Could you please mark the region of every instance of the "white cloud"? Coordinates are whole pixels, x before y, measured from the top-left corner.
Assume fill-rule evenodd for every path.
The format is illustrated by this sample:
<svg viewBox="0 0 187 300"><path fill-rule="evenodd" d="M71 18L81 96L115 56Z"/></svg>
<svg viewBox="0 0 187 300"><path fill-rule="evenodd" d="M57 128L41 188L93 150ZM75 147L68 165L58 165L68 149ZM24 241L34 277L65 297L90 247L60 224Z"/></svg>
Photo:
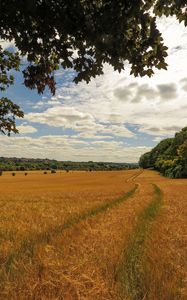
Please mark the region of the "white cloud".
<svg viewBox="0 0 187 300"><path fill-rule="evenodd" d="M91 159L94 161L102 161L125 162L137 162L141 154L150 150L150 147L126 147L120 142L110 141L112 142L101 141L87 142L78 140L69 136L45 136L36 138L26 137L12 137L0 136L0 142L4 145L1 149L1 156L15 156L15 152L17 157L45 158L47 157L52 159L81 161L82 160L87 161Z"/></svg>
<svg viewBox="0 0 187 300"><path fill-rule="evenodd" d="M182 88L186 93L187 91L187 78L184 78L179 82L182 83Z"/></svg>
<svg viewBox="0 0 187 300"><path fill-rule="evenodd" d="M103 126L103 128L97 131L100 133L109 134L111 134L115 136L122 137L126 137L131 138L129 137L134 137L134 134L129 130L122 124L111 124L107 126Z"/></svg>
<svg viewBox="0 0 187 300"><path fill-rule="evenodd" d="M17 128L20 134L24 134L33 133L37 132L37 129L34 127L30 125L26 125L22 124L22 125L17 126Z"/></svg>
<svg viewBox="0 0 187 300"><path fill-rule="evenodd" d="M162 136L158 136L154 138L153 141L157 143L158 143L164 138Z"/></svg>
<svg viewBox="0 0 187 300"><path fill-rule="evenodd" d="M15 41L10 41L0 40L0 45L3 49L4 50L11 47L11 48L15 48L16 49L14 42Z"/></svg>
<svg viewBox="0 0 187 300"><path fill-rule="evenodd" d="M92 118L91 114L81 112L76 109L72 107L65 107L61 105L62 106L57 106L50 108L49 107L46 111L39 113L29 113L25 115L25 119L29 120L30 122L34 122L38 123L45 124L56 127L59 127L72 128L72 126L76 126L80 124L84 124L88 122L92 122Z"/></svg>
<svg viewBox="0 0 187 300"><path fill-rule="evenodd" d="M73 75L71 71L64 72L59 71L57 75L57 92L55 96L50 99L47 97L35 104L34 109L44 110L41 112L35 112L31 111L25 115L25 120L33 123L38 123L43 129L47 123L54 130L58 128L72 129L78 136L43 136L36 139L26 138L17 138L8 144L4 143L0 154L11 155L11 153L28 153L22 156L30 156L41 157L41 155L59 159L87 160L137 161L140 154L149 150L148 147L141 148L137 147L125 147L124 143L126 138L133 138L130 144L143 144L142 134L149 134L152 144L164 137L170 136L183 127L187 125L187 80L185 67L187 63L187 29L183 24L179 24L174 18L163 18L158 21L158 26L163 33L165 44L169 47L167 60L168 66L168 71L160 70L155 70L155 75L151 78L135 78L129 75L129 67L127 66L125 71L120 73L114 72L112 68L107 65L104 66L105 74L92 80L88 85L83 82L77 85L72 83ZM136 134L128 128L133 128L133 124L137 126ZM141 132L141 140L138 140L140 134Z"/></svg>
<svg viewBox="0 0 187 300"><path fill-rule="evenodd" d="M58 81L61 75L68 81L58 84L56 96L51 98L47 103L50 107L41 113L30 113L25 116L31 122L37 122L41 124L46 124L57 127L70 128L85 135L110 135L122 137L131 137L136 136L123 124L139 125L140 131L156 136L165 136L173 134L174 127L181 128L186 125L187 106L184 106L186 95L186 82L180 80L185 79L186 75L185 65L187 64L187 30L183 24L179 24L174 18L161 18L158 22L158 26L163 33L165 44L169 47L167 60L168 64L168 71L162 70L156 70L155 75L151 78L135 78L129 75L129 67L127 66L125 71L120 73L114 72L112 68L107 65L104 66L105 71L103 75L92 80L88 85L83 82L76 85L71 82L74 74L70 71L58 73Z"/></svg>
<svg viewBox="0 0 187 300"><path fill-rule="evenodd" d="M163 99L170 100L174 98L177 98L177 88L175 83L170 83L168 84L160 84L157 86L160 93L160 97Z"/></svg>
<svg viewBox="0 0 187 300"><path fill-rule="evenodd" d="M83 132L79 133L75 136L78 138L87 139L102 140L109 139L113 139L113 137L108 135L98 135L91 132L92 133L88 132Z"/></svg>
<svg viewBox="0 0 187 300"><path fill-rule="evenodd" d="M151 135L156 136L153 140L154 141L160 141L165 136L173 136L175 132L176 132L182 129L182 127L176 126L159 127L159 125L158 125L154 127L143 127L139 129L139 133L140 132L146 133Z"/></svg>
<svg viewBox="0 0 187 300"><path fill-rule="evenodd" d="M105 123L103 124L98 122L91 113L82 112L74 107L67 107L62 105L60 106L55 106L44 111L40 113L29 113L25 115L25 119L31 122L43 124L48 125L55 127L70 128L78 132L81 132L85 134L98 135L102 134L107 135L111 135L123 137L132 137L135 135L123 125L125 124L115 124Z"/></svg>
<svg viewBox="0 0 187 300"><path fill-rule="evenodd" d="M187 29L183 24L179 24L174 18L163 18L157 23L162 32L166 44L169 48L169 56L167 59L168 65L168 71L162 70L156 70L155 75L151 78L144 77L142 78L135 78L128 75L128 66L126 71L119 74L110 67L105 65L105 74L92 80L89 85L82 83L78 85L69 84L66 86L59 86L57 92L57 96L65 97L68 96L68 101L65 100L66 105L73 107L82 112L91 114L95 123L100 124L100 132L98 126L97 131L107 135L110 134L127 137L133 136L132 132L125 133L123 128L123 124L130 124L139 125L140 131L156 136L169 136L173 134L176 128L183 128L186 124L187 106L184 105L187 97L186 92L186 82L181 82L186 76L186 71L184 66L187 64ZM89 130L90 126L85 126L84 133ZM103 125L105 128L101 128L101 124L109 124L108 127ZM96 130L96 124L92 126ZM120 130L123 133L119 134Z"/></svg>

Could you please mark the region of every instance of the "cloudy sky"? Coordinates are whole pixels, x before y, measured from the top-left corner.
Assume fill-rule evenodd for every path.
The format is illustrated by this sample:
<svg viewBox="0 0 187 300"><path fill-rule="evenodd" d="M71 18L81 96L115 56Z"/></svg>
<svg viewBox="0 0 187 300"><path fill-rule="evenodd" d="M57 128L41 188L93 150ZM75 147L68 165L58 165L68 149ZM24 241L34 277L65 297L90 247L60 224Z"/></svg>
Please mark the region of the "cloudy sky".
<svg viewBox="0 0 187 300"><path fill-rule="evenodd" d="M111 67L105 65L105 74L92 80L89 84L83 83L76 85L72 82L74 75L72 71L60 71L56 74L57 90L54 98L47 92L41 97L37 93L26 89L22 83L23 79L20 73L16 73L16 84L7 90L6 95L22 107L25 113L24 119L17 122L20 134L9 137L0 135L0 156L8 156L46 158L62 160L85 161L91 160L96 161L131 162L137 162L141 154L147 152L158 143L161 139L172 136L177 131L187 125L187 30L183 24L179 24L174 18L163 18L158 21L158 26L162 33L166 44L169 48L167 62L169 66L167 71L157 71L153 77L135 78L129 75L129 68L120 74L113 71Z"/></svg>

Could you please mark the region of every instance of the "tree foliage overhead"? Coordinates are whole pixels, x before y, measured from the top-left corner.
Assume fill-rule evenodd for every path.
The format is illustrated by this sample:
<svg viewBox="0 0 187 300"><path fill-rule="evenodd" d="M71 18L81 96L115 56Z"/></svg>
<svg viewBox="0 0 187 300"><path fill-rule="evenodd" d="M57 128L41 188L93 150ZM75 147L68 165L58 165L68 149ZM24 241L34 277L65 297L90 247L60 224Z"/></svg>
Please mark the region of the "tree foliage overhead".
<svg viewBox="0 0 187 300"><path fill-rule="evenodd" d="M153 168L159 171L166 176L173 178L187 178L187 126L180 131L180 132L176 133L174 138L170 138L163 140L155 147L149 152L144 154L140 157L139 164L142 168Z"/></svg>
<svg viewBox="0 0 187 300"><path fill-rule="evenodd" d="M13 103L10 99L3 97L1 98L0 99L0 130L3 134L7 134L10 135L10 132L18 133L15 122L15 117L23 118L23 112L21 111L19 106Z"/></svg>
<svg viewBox="0 0 187 300"><path fill-rule="evenodd" d="M55 86L54 71L61 67L65 69L72 68L76 73L74 80L77 83L84 80L88 83L91 78L103 74L103 66L106 62L119 72L125 68L126 62L130 63L131 73L135 76L152 76L154 73L154 68L161 69L166 69L167 65L165 61L167 54L167 48L164 44L161 34L157 28L156 23L156 17L164 15L176 15L180 22L184 20L186 26L187 24L186 1L178 0L143 0L72 0L0 0L0 38L6 41L14 41L19 52L13 55L7 52L0 48L0 84L9 84L13 82L13 78L10 78L8 72L6 58L11 61L12 69L18 69L19 58L23 56L27 56L28 64L23 71L25 86L31 89L37 89L39 93L42 93L47 85L53 94L55 93Z"/></svg>
<svg viewBox="0 0 187 300"><path fill-rule="evenodd" d="M18 105L14 104L11 100L6 97L1 97L0 100L0 131L1 133L10 135L10 132L18 133L18 130L16 129L15 118L17 117L21 118L23 117L23 113ZM14 77L10 74L11 69L17 70L18 72L20 63L20 58L18 53L12 53L6 50L3 51L1 45L0 48L0 92L6 91L4 90L14 83Z"/></svg>

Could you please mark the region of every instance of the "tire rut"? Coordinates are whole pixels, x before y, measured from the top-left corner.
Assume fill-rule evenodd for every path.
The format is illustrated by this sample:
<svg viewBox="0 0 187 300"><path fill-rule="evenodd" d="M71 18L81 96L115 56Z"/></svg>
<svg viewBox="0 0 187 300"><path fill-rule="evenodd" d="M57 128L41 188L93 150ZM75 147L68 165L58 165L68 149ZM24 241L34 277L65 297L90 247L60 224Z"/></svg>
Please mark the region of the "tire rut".
<svg viewBox="0 0 187 300"><path fill-rule="evenodd" d="M34 258L35 248L39 245L46 244L44 243L50 244L54 238L62 234L65 230L70 229L81 222L87 220L87 219L102 213L119 205L130 198L134 195L138 188L138 184L134 183L133 179L140 175L139 171L138 174L133 175L129 179L133 181L134 187L124 194L123 196L90 209L84 213L77 216L72 216L63 224L58 225L53 228L50 228L46 231L39 234L32 234L27 238L23 240L19 248L11 252L8 257L4 265L6 272L11 272L11 269L15 262L23 257L27 257L31 262Z"/></svg>
<svg viewBox="0 0 187 300"><path fill-rule="evenodd" d="M119 266L117 272L117 281L119 281L121 286L121 296L123 300L127 293L128 299L137 300L144 299L144 295L141 288L145 269L142 262L142 258L145 256L145 252L144 245L146 239L149 238L149 234L151 233L151 225L154 220L158 214L162 205L163 201L163 192L156 184L152 184L154 189L154 194L153 199L149 205L145 208L143 212L138 218L138 223L135 229L130 241L128 245L125 249L123 255L122 261Z"/></svg>

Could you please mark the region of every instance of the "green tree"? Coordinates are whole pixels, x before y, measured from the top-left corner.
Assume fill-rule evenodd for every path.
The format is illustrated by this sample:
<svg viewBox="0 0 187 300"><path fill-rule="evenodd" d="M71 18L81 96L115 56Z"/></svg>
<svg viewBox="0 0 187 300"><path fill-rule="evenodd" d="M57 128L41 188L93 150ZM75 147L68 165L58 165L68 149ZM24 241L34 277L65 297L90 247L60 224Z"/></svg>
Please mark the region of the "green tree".
<svg viewBox="0 0 187 300"><path fill-rule="evenodd" d="M172 144L173 140L172 138L168 138L163 140L155 147L149 152L146 153L141 156L139 162L140 167L145 168L157 168L159 169L162 164L162 162L165 158L169 159L168 155L166 155L166 152L170 146Z"/></svg>
<svg viewBox="0 0 187 300"><path fill-rule="evenodd" d="M181 164L183 168L182 169L182 177L187 177L187 139L186 139L183 144L181 144L178 148L177 152L179 157L180 163Z"/></svg>
<svg viewBox="0 0 187 300"><path fill-rule="evenodd" d="M144 154L140 158L139 165L144 168L148 168L153 167L164 175L173 178L180 178L184 177L187 178L187 126L180 131L176 133L174 138L166 139L162 141L155 147L149 152Z"/></svg>
<svg viewBox="0 0 187 300"><path fill-rule="evenodd" d="M16 117L22 118L23 116L23 112L21 111L19 106L13 103L10 99L3 97L1 98L0 99L0 130L2 133L10 135L10 132L18 133L18 131L16 127L15 120Z"/></svg>
<svg viewBox="0 0 187 300"><path fill-rule="evenodd" d="M144 169L149 168L151 167L150 162L150 152L148 152L144 154L140 157L139 164L139 166L142 168L146 168Z"/></svg>
<svg viewBox="0 0 187 300"><path fill-rule="evenodd" d="M21 118L23 117L23 113L18 105L14 104L11 100L6 97L1 97L0 100L0 131L5 134L10 134L10 132L18 133L18 130L16 129L15 118L17 117ZM12 53L8 51L3 51L1 45L0 48L0 92L4 92L10 85L14 84L14 79L13 75L9 72L13 69L18 71L19 70L20 62L20 58L18 53Z"/></svg>
<svg viewBox="0 0 187 300"><path fill-rule="evenodd" d="M27 56L28 63L23 72L25 86L31 89L37 89L39 93L42 93L47 85L53 94L55 93L55 82L54 73L60 66L64 69L68 68L72 68L76 74L74 80L77 83L84 80L88 83L91 78L103 74L103 67L104 63L109 63L115 70L122 71L125 67L127 61L131 67L131 73L135 76L152 76L154 73L154 68L161 69L167 69L167 65L165 61L167 54L167 48L164 44L161 34L157 28L156 23L156 17L164 15L175 15L180 22L183 21L187 26L186 0L133 0L72 0L0 0L0 36L2 40L14 42L19 52L13 54L0 48L0 84L7 88L14 80L13 76L9 74L10 69L18 70L20 66L21 57ZM8 132L15 131L15 127L10 125L7 129L7 123L1 122L0 127L2 132ZM20 117L21 112L16 112L15 116Z"/></svg>

